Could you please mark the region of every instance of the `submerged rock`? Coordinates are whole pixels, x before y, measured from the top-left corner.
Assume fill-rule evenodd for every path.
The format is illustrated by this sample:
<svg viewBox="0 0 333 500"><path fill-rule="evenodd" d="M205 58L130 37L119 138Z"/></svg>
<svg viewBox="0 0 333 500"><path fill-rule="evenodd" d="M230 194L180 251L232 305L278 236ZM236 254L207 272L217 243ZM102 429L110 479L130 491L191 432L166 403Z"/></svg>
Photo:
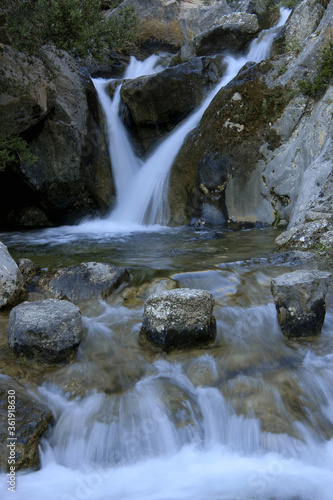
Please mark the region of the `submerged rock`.
<svg viewBox="0 0 333 500"><path fill-rule="evenodd" d="M9 318L9 332L8 336L9 344L17 355L22 354L28 358L50 363L64 362L75 353L82 339L83 333L82 315L78 307L67 301L62 301L55 299L47 299L42 301L30 302L25 302L12 309Z"/></svg>
<svg viewBox="0 0 333 500"><path fill-rule="evenodd" d="M173 350L194 348L207 346L215 340L216 334L216 323L213 313L214 300L212 293L202 290L198 290L186 288L181 288L153 295L145 303L143 322L140 334L141 340L145 339L150 343L159 348L165 352L169 352Z"/></svg>
<svg viewBox="0 0 333 500"><path fill-rule="evenodd" d="M15 471L27 468L37 469L40 465L39 452L39 443L40 439L47 428L53 421L53 416L49 408L36 399L33 394L29 393L26 388L20 385L13 379L4 375L0 375L0 422L4 422L7 429L8 423L8 410L15 410L15 440L10 440L7 432L0 433L0 444L3 451L0 455L0 468L9 471L12 464L7 461L14 459Z"/></svg>
<svg viewBox="0 0 333 500"><path fill-rule="evenodd" d="M288 337L311 337L320 333L324 320L326 311L325 298L331 277L330 273L318 271L295 271L295 272L284 274L271 280L271 290L277 311L279 323L283 333Z"/></svg>
<svg viewBox="0 0 333 500"><path fill-rule="evenodd" d="M35 263L29 259L25 258L20 258L17 262L18 267L23 276L26 283L30 283L34 281L41 272L41 270L39 266Z"/></svg>
<svg viewBox="0 0 333 500"><path fill-rule="evenodd" d="M104 298L108 296L124 282L129 281L130 277L128 270L125 268L119 268L110 264L99 263L95 262L89 262L77 265L59 269L52 270L45 273L38 282L38 286L45 290L54 294L57 298L62 299L66 298L70 300L83 300L100 298Z"/></svg>
<svg viewBox="0 0 333 500"><path fill-rule="evenodd" d="M25 281L17 265L10 255L6 246L0 242L0 309L17 305L20 302L25 299L27 292Z"/></svg>

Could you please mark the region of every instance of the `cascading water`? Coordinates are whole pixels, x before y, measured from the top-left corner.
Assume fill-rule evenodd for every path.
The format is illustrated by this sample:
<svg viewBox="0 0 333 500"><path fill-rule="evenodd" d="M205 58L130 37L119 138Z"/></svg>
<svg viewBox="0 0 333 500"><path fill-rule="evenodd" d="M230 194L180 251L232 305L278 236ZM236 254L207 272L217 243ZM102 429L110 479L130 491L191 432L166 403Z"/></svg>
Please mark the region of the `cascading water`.
<svg viewBox="0 0 333 500"><path fill-rule="evenodd" d="M48 368L39 379L39 396L54 411L55 425L41 441L41 470L17 474L15 500L197 500L331 500L333 488L333 320L331 295L322 335L316 342L290 346L285 341L279 328L269 289L270 278L291 269L277 258L271 260L262 258L259 263L242 260L258 255L261 245L271 247L276 235L267 236L267 231L233 232L219 238L203 239L184 230L180 233L154 235L153 240L141 235L132 238L114 236L100 243L98 258L130 267L134 277L127 296L116 295L108 300L82 306L86 333L74 362L64 367ZM110 219L151 223L164 219L165 213L157 189L166 190L167 177L174 158L186 135L196 125L213 96L248 60L259 60L267 56L271 42L271 32L251 45L250 53L244 58L227 58L228 74L200 108L173 132L144 163L132 151L126 131L118 117L119 90L111 103L102 90L106 82L95 81L106 112L113 165L121 170L114 174L118 195L118 206L108 219L83 223L76 227L25 234L34 253L37 242L41 246L58 241L61 259L65 249L77 255L80 246L70 247L80 231L89 237L94 224L100 233L110 226ZM150 291L176 284L209 290L214 294L218 336L216 344L206 352L175 353L164 357L145 352L137 343L147 283ZM157 58L141 63L133 59L126 76L134 77L156 70ZM5 474L0 476L1 499L12 498ZM23 244L21 234L8 236L10 243ZM128 304L133 296L131 286L138 291L132 305ZM18 374L23 380L24 366L18 365ZM85 256L91 250L87 242L82 251ZM124 210L134 197L134 202L128 213Z"/></svg>
<svg viewBox="0 0 333 500"><path fill-rule="evenodd" d="M127 133L119 117L120 89L119 86L112 101L105 89L110 81L93 80L107 121L107 132L114 178L117 194L117 203L109 218L112 222L129 225L134 224L167 224L169 216L168 209L168 178L173 163L188 133L198 125L206 109L219 90L234 78L243 65L248 61L259 62L267 58L270 54L271 48L277 29L284 24L291 11L282 8L280 20L274 29L267 30L261 34L260 38L253 41L246 56L238 57L225 57L227 68L224 76L216 87L211 91L197 110L193 113L166 138L146 160L142 162L135 154L128 139ZM158 71L164 68L159 67L155 68L157 61L157 56L153 56L143 63L132 60L124 76L125 79L131 79Z"/></svg>

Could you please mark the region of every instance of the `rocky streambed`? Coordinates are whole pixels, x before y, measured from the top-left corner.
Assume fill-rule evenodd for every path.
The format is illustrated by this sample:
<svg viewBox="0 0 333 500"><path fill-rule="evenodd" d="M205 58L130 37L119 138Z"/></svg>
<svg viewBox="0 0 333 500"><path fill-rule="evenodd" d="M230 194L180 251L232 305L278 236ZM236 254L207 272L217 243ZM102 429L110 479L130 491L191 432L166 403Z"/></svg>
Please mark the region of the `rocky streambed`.
<svg viewBox="0 0 333 500"><path fill-rule="evenodd" d="M322 261L316 254L301 252L273 253L277 231L259 229L223 232L190 229L179 231L166 228L160 232L93 238L84 233L79 245L75 237L65 243L59 227L45 244L45 232L20 234L15 246L15 233L2 234L7 239L14 257L25 255L30 259L18 261L25 273L32 257L40 264L34 266L35 275L20 273L27 293L17 301L21 304L4 308L1 314L1 360L3 388L2 415L6 415L7 391L13 389L19 402L17 469L40 467L38 446L53 442L58 428L57 423L63 410L57 409L48 391L60 391L70 401L84 400L96 391L114 403L120 398L127 398L163 359L169 364L181 367L194 387L214 387L225 396L233 412L248 418L253 414L264 432L300 437L294 423L300 419L317 436L331 436L333 425L322 407L317 407L313 386L308 391L297 374L307 356L314 356L324 360L333 348L331 329L332 313L332 290L330 273L321 273ZM320 315L318 332L311 332L309 325L293 314L293 325L300 324L301 336L282 333L271 289L278 281L295 274L299 277L292 284L283 307L295 310L295 298L306 288L309 274L314 281L319 277L326 280L320 293L325 312ZM181 386L167 383L168 407L179 426L192 426L184 409L189 395L181 394ZM159 341L154 346L151 342L159 332L175 340L175 350L166 347L167 356L161 352ZM81 322L78 342L73 339L71 352L59 347L59 336L66 343L76 328L73 320ZM211 321L212 310L215 334L207 339L199 321ZM154 326L148 343L142 341L143 327L147 336L150 320ZM45 269L47 261L62 263L57 270ZM307 288L308 299L318 302L313 289ZM88 255L94 262L76 264ZM194 305L200 294L206 294L205 299ZM67 307L64 318L58 304ZM118 419L116 407L109 419ZM55 356L50 343L58 350L60 356ZM8 263L8 253L3 245L2 251ZM69 310L73 317L65 327ZM66 280L73 295L66 293ZM180 337L174 337L178 322ZM183 289L184 297L177 303L179 294ZM152 308L151 320L144 319ZM205 300L211 304L205 313ZM139 427L134 435L139 440ZM33 414L29 409L32 403L34 407ZM111 288L107 280L116 284ZM287 285L282 283L282 294ZM157 326L162 321L164 330ZM30 308L29 320L25 315Z"/></svg>

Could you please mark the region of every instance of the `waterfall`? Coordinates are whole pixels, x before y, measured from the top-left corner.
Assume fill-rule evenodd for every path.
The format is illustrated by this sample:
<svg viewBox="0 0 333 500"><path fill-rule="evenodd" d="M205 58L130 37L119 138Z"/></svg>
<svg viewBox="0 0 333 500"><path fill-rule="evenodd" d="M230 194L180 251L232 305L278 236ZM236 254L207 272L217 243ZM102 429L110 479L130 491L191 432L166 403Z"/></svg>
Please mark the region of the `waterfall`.
<svg viewBox="0 0 333 500"><path fill-rule="evenodd" d="M219 90L233 79L247 61L259 62L269 57L272 44L278 28L284 24L290 13L288 9L281 9L280 20L274 28L262 32L260 36L251 43L247 55L238 57L226 56L225 61L227 68L226 73L220 81L204 100L197 110L192 113L187 119L177 126L151 154L143 161L136 156L126 130L119 116L120 92L120 84L112 100L107 93L106 88L112 80L95 79L93 81L106 118L106 127L117 197L116 206L108 217L108 221L126 226L133 225L140 225L167 224L169 218L168 201L168 179L174 161L188 133L198 125L206 109ZM164 68L157 65L158 57L154 55L142 63L132 59L123 78L132 79L159 71Z"/></svg>

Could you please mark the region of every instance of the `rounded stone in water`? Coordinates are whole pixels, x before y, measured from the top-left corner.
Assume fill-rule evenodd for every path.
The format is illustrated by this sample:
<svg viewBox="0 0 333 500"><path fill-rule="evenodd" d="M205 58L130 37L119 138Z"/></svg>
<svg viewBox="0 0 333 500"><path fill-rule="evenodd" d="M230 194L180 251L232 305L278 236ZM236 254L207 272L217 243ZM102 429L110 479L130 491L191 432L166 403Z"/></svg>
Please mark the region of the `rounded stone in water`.
<svg viewBox="0 0 333 500"><path fill-rule="evenodd" d="M296 271L281 275L271 280L271 290L277 311L278 319L282 332L289 337L308 337L320 334L325 317L326 309L325 298L332 275L330 273L318 271Z"/></svg>
<svg viewBox="0 0 333 500"><path fill-rule="evenodd" d="M64 362L76 351L82 339L83 331L82 316L78 307L67 301L63 301L55 299L48 299L34 302L25 302L13 308L9 317L9 332L8 337L9 343L16 354L23 354L28 358L51 363Z"/></svg>
<svg viewBox="0 0 333 500"><path fill-rule="evenodd" d="M140 335L141 340L145 339L150 343L166 352L174 350L195 348L207 346L215 340L216 334L216 321L213 315L214 298L212 294L204 290L199 290L183 288L152 295L145 303L144 314Z"/></svg>

